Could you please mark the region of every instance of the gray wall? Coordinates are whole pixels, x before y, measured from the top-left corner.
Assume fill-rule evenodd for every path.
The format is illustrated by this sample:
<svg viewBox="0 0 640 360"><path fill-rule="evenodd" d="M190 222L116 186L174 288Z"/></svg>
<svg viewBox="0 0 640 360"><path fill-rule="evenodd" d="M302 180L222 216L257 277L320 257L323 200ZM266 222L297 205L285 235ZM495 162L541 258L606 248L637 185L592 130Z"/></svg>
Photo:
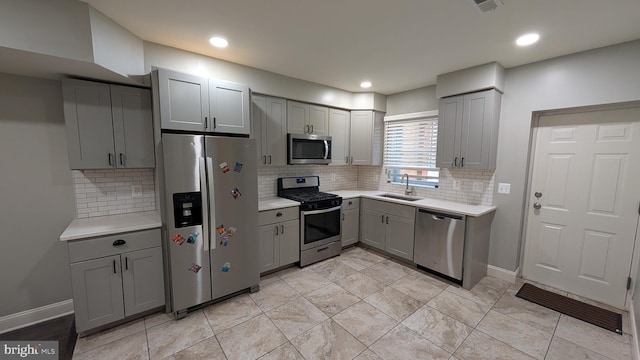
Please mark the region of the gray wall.
<svg viewBox="0 0 640 360"><path fill-rule="evenodd" d="M65 244L59 241L58 237L75 216L74 196L71 173L68 164L60 82L11 75L0 73L0 143L3 149L0 153L0 197L2 204L0 208L0 223L2 247L0 254L0 287L2 294L0 304L0 317L10 314L70 299L71 295L67 250Z"/></svg>
<svg viewBox="0 0 640 360"><path fill-rule="evenodd" d="M433 110L438 110L439 106L439 102L435 95L436 86L434 85L390 95L387 96L387 103L386 105L387 111L386 115L394 115Z"/></svg>
<svg viewBox="0 0 640 360"><path fill-rule="evenodd" d="M492 227L490 258L490 264L512 271L518 269L524 211L524 199L526 188L527 164L529 153L529 141L532 130L532 112L539 111L640 100L640 40L584 52L510 69L506 73L505 92L502 99L497 165L495 176L496 187L499 182L511 184L511 195L498 194L494 190L494 200L497 210Z"/></svg>

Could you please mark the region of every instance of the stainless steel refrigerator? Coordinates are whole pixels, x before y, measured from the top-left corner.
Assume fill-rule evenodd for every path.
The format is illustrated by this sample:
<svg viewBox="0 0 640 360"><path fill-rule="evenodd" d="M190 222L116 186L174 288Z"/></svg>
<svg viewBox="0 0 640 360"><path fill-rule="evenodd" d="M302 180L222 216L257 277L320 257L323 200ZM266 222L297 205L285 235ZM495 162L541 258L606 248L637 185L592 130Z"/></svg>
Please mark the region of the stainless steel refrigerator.
<svg viewBox="0 0 640 360"><path fill-rule="evenodd" d="M168 258L171 311L178 315L186 312L187 308L246 289L257 290L259 282L258 237L258 210L256 144L254 139L242 138L162 133L162 148L164 160L165 227L165 242Z"/></svg>

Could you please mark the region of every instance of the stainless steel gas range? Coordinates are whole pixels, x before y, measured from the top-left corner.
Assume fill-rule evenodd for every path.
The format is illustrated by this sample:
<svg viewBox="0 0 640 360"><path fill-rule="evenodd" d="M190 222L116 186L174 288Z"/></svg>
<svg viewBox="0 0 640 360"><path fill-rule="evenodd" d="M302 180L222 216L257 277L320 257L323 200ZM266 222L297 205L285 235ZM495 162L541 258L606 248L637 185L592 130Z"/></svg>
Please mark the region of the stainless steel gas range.
<svg viewBox="0 0 640 360"><path fill-rule="evenodd" d="M300 202L300 268L307 265L341 254L341 210L342 198L336 195L319 191L319 176L307 176L305 177L294 177L278 178L278 196Z"/></svg>

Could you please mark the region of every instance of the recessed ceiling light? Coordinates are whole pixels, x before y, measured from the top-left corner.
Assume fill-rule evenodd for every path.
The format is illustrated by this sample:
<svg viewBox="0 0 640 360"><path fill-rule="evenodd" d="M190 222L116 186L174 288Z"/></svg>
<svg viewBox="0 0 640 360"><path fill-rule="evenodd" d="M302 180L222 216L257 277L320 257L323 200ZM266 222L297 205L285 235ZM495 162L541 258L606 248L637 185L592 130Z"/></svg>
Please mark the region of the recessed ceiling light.
<svg viewBox="0 0 640 360"><path fill-rule="evenodd" d="M228 46L228 41L224 38L216 36L209 38L209 40L210 44L215 47L222 48L224 48Z"/></svg>
<svg viewBox="0 0 640 360"><path fill-rule="evenodd" d="M521 36L517 38L516 43L519 46L527 46L536 43L539 39L540 38L539 34L535 33L530 33Z"/></svg>
<svg viewBox="0 0 640 360"><path fill-rule="evenodd" d="M372 83L368 81L363 81L360 85L361 88L370 88L372 85Z"/></svg>

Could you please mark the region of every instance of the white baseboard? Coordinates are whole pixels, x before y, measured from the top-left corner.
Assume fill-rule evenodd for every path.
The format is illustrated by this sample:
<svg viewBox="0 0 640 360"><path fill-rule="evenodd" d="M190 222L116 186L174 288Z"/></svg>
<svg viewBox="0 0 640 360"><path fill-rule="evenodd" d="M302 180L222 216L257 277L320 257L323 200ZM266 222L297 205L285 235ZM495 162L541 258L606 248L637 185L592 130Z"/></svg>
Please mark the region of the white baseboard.
<svg viewBox="0 0 640 360"><path fill-rule="evenodd" d="M638 342L638 330L636 326L636 315L634 312L633 300L631 300L630 303L629 315L630 315L632 342L632 355L634 360L640 360L640 345Z"/></svg>
<svg viewBox="0 0 640 360"><path fill-rule="evenodd" d="M519 268L515 271L511 271L497 267L492 265L487 265L487 275L490 276L507 281L511 283L515 283L519 272Z"/></svg>
<svg viewBox="0 0 640 360"><path fill-rule="evenodd" d="M40 307L1 317L0 318L0 334L52 319L73 313L74 311L73 304L73 300L69 299L64 301Z"/></svg>

